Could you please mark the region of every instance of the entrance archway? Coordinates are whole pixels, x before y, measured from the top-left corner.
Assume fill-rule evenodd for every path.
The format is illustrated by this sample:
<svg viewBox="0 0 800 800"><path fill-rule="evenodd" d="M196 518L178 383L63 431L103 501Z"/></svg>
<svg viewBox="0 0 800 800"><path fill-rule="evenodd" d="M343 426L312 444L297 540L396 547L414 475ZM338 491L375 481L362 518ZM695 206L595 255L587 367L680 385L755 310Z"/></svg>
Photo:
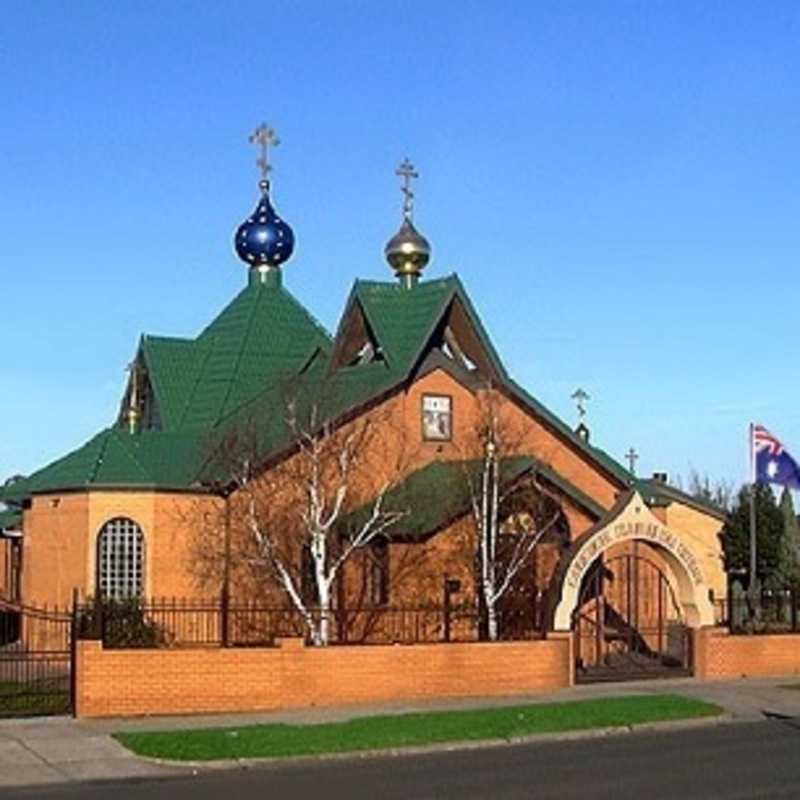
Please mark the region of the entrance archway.
<svg viewBox="0 0 800 800"><path fill-rule="evenodd" d="M582 682L687 675L691 669L690 630L685 623L682 610L668 576L659 564L645 556L630 552L610 558L599 557L585 577L573 618L576 681Z"/></svg>
<svg viewBox="0 0 800 800"><path fill-rule="evenodd" d="M574 543L561 562L554 585L552 629L565 632L575 630L576 624L583 627L575 632L576 638L584 635L588 621L577 622L592 590L604 596L612 584L606 577L596 577L609 565L604 563L626 549L640 543L654 554L649 567L640 567L646 571L652 571L653 578L668 595L662 597L662 625L674 624L672 630L678 632L681 625L685 635L685 647L688 659L690 629L714 624L714 614L708 587L700 562L689 543L655 517L637 491L629 490L603 519ZM618 628L625 629L621 619L626 619L628 624L641 621L630 617L635 607L627 607L627 597L623 614L616 608ZM665 661L671 664L678 652L671 654L650 647L653 663L662 663L657 654L665 655ZM643 635L637 640L634 631L627 631L626 638L618 635L617 640L642 643ZM602 616L602 630L593 634L614 637L605 626L606 617ZM597 651L607 654L611 645L604 637L602 647ZM632 656L637 657L646 649L634 647ZM631 563L639 567L644 562L636 560ZM690 669L690 658L682 669ZM623 569L622 562L617 562L618 569ZM602 614L608 613L608 602ZM630 591L635 591L628 580ZM658 631L657 619L654 628ZM626 581L616 584L622 586Z"/></svg>

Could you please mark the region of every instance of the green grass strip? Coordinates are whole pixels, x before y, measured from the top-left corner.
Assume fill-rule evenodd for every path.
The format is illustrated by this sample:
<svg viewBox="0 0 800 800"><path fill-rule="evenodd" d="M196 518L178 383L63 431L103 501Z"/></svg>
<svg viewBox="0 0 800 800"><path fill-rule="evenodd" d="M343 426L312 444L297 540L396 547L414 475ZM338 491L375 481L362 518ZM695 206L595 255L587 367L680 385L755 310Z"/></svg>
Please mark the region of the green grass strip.
<svg viewBox="0 0 800 800"><path fill-rule="evenodd" d="M625 726L639 723L717 716L724 710L715 705L675 695L645 695L500 708L364 717L337 723L305 725L274 724L229 728L159 732L116 733L115 738L134 753L144 756L182 761L194 761L329 754L404 747L461 741L508 739L536 734Z"/></svg>

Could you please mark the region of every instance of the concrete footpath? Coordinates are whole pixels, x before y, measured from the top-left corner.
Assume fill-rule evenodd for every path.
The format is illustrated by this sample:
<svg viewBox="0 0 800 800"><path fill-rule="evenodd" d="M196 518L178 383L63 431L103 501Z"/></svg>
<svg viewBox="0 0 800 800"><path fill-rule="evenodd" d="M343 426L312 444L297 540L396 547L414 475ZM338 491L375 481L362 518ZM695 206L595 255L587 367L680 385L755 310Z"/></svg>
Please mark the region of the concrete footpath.
<svg viewBox="0 0 800 800"><path fill-rule="evenodd" d="M623 696L674 693L715 703L727 710L734 721L763 720L765 716L800 717L800 691L784 690L781 685L798 682L796 678L705 682L692 679L682 679L580 686L546 695L399 703L252 714L83 720L59 718L0 721L0 787L96 780L145 778L184 775L193 768L187 766L165 765L137 758L110 737L112 732L144 730L174 730L214 727L227 727L270 722L311 723L339 721L361 716L440 710L451 710ZM677 723L667 723L673 730Z"/></svg>

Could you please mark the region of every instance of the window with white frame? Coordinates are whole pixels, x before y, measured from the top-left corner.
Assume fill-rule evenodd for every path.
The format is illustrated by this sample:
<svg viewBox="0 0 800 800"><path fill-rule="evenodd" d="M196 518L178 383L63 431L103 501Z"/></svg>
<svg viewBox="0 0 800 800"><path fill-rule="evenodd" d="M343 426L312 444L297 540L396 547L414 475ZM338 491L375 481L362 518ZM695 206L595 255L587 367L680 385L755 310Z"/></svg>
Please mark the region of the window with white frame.
<svg viewBox="0 0 800 800"><path fill-rule="evenodd" d="M102 529L98 538L97 557L97 591L100 596L115 599L122 599L138 597L142 595L144 583L144 535L139 525L131 519L119 517L106 522Z"/></svg>

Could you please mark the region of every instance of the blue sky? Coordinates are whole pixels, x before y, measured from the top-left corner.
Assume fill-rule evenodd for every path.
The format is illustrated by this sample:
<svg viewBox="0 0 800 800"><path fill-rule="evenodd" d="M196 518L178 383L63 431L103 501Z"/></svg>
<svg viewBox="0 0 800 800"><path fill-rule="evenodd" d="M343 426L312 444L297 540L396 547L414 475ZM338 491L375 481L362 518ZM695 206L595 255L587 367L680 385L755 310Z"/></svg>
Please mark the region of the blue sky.
<svg viewBox="0 0 800 800"><path fill-rule="evenodd" d="M736 482L746 476L746 429L750 420L763 423L800 454L800 410L796 310L800 304L800 6L795 2L347 2L339 2L5 3L0 54L0 259L3 359L0 375L0 477L32 470L79 444L113 419L140 332L192 336L245 284L245 269L232 253L231 234L255 203L257 178L247 135L263 119L276 127L282 139L274 171L275 202L298 236L296 254L285 270L286 285L330 328L334 328L354 277L387 279L381 247L398 226L400 199L393 167L408 154L420 170L416 221L435 249L427 277L459 272L512 374L552 409L574 423L573 389L587 389L593 440L619 458L633 444L641 453L639 470L686 474L690 467Z"/></svg>

